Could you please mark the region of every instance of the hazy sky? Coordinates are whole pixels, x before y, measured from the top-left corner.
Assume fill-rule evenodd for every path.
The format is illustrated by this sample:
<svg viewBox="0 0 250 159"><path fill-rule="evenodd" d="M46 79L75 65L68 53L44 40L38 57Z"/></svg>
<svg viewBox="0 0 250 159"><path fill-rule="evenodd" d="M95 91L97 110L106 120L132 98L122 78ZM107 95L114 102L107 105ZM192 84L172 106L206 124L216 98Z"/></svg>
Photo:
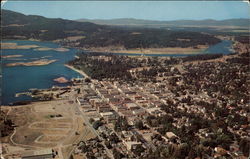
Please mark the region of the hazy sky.
<svg viewBox="0 0 250 159"><path fill-rule="evenodd" d="M95 19L103 19L126 18L148 19L153 20L169 20L192 19L198 20L203 19L216 19L218 20L234 18L250 18L250 11L249 4L244 2L238 1L170 1L51 1L7 1L2 8L19 12L26 14L41 15L46 17L57 18L71 19L73 20L82 18Z"/></svg>

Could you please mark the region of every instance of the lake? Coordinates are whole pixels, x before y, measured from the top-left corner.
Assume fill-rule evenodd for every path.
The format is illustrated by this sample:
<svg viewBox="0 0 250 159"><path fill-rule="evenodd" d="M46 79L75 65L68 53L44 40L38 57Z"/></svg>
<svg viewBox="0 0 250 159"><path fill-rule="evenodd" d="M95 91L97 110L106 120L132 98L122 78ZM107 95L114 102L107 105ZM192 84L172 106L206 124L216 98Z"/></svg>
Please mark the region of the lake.
<svg viewBox="0 0 250 159"><path fill-rule="evenodd" d="M31 100L31 98L27 96L21 96L17 98L15 96L16 93L23 92L27 92L31 88L49 88L55 85L60 85L52 80L59 77L64 77L68 79L79 77L83 77L81 75L64 66L68 61L74 59L75 53L78 51L75 49L69 49L69 51L63 52L56 51L52 50L44 51L36 51L33 49L7 49L2 51L2 56L9 55L23 55L22 57L14 58L10 58L2 59L2 104L5 105L14 102L22 100ZM57 61L48 65L40 66L24 66L6 67L5 64L8 63L23 62L27 62L37 60L43 58L50 60L55 59ZM14 40L16 41L3 41L9 43L16 43L19 45L38 45L44 47L53 48L57 48L61 47L57 44L49 42L27 41L20 41Z"/></svg>
<svg viewBox="0 0 250 159"><path fill-rule="evenodd" d="M70 48L69 51L61 52L53 50L42 51L38 51L34 49L8 49L2 50L2 56L11 55L23 55L22 57L10 58L2 59L2 91L2 104L5 105L15 102L23 100L31 100L31 97L25 96L15 97L15 93L26 92L32 88L36 88L40 89L45 88L49 88L55 85L60 85L52 80L59 77L64 77L68 79L79 77L83 77L81 75L74 71L64 66L64 64L73 59L77 51L77 49ZM222 41L222 42L210 47L201 53L207 53L211 54L218 53L228 54L233 53L231 47L233 42L226 40ZM7 67L4 65L8 63L23 62L28 62L40 59L42 58L52 60L57 60L57 61L48 65L40 66L21 66ZM50 42L29 41L13 40L5 41L3 42L7 43L16 43L19 45L38 45L42 47L57 48L61 47L58 44ZM168 55L156 54L148 54L145 56L190 56L192 55L180 54L172 54ZM140 54L127 54L122 53L118 55L142 55Z"/></svg>

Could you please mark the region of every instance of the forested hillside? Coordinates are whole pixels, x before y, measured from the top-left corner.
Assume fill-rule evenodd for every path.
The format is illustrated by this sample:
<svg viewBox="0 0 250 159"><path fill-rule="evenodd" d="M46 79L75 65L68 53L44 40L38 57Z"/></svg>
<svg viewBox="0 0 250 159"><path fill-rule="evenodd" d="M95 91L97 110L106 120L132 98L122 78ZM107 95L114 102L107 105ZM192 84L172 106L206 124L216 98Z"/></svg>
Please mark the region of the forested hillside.
<svg viewBox="0 0 250 159"><path fill-rule="evenodd" d="M164 29L140 28L122 28L118 27L110 26L99 25L87 22L78 22L69 20L61 19L56 19L46 18L41 16L31 15L26 15L6 10L2 10L2 37L5 39L33 39L44 40L49 41L56 40L60 42L64 45L87 48L94 47L112 47L117 46L122 47L127 49L134 48L151 48L174 47L195 47L198 45L212 45L220 42L220 40L211 35L196 32L182 31L172 31Z"/></svg>

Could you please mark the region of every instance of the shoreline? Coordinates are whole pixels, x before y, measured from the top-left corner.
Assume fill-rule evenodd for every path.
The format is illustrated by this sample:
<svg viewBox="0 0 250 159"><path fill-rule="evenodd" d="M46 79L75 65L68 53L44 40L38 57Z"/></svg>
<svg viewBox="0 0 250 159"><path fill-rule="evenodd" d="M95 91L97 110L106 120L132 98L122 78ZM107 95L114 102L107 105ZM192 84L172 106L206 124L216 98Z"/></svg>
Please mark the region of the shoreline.
<svg viewBox="0 0 250 159"><path fill-rule="evenodd" d="M106 53L104 52L115 54L121 54L119 53L126 54L141 54L148 55L146 54L159 55L163 55L180 54L193 55L198 54L202 54L204 50L208 49L210 47L208 46L200 46L197 48L193 48L189 47L185 48L176 47L170 48L172 47L166 48L149 48L143 49L141 50L137 48L138 49L121 49L123 50L117 49L112 49L104 47L102 49L101 47L85 49L82 48L80 49L88 52L93 52Z"/></svg>
<svg viewBox="0 0 250 159"><path fill-rule="evenodd" d="M90 78L91 79L86 73L81 70L79 70L75 68L74 67L67 64L64 64L64 66L82 75L83 76L85 77L83 78Z"/></svg>
<svg viewBox="0 0 250 159"><path fill-rule="evenodd" d="M139 48L129 49L128 50L119 48L115 49L111 49L110 47L102 47L88 48L78 47L67 45L63 45L58 41L53 40L51 41L45 41L37 39L3 39L4 44L7 41L13 40L22 41L30 41L45 42L49 42L59 44L57 45L62 46L57 50L52 48L48 48L38 47L32 49L39 51L45 51L39 49L51 49L59 52L63 52L66 50L59 50L62 49L74 49L89 52L103 53L122 54L126 54L129 56L134 56L133 54L139 54L147 56L148 55L161 55L165 56L170 55L191 55L204 54L203 50L204 51L214 45L208 46L210 45L197 45L197 48L189 47L183 48L179 47L175 47L155 48L145 48L141 50ZM232 41L234 40L229 40Z"/></svg>

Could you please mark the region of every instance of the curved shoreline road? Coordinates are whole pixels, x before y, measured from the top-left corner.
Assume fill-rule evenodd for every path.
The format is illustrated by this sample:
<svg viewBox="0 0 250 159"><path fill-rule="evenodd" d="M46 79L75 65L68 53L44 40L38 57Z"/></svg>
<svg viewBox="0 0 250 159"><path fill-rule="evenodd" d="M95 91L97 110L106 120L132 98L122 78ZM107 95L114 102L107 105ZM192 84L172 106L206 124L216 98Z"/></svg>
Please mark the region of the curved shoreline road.
<svg viewBox="0 0 250 159"><path fill-rule="evenodd" d="M79 70L75 68L72 66L65 64L64 66L76 72L77 72L83 76L87 78L90 78L86 73L81 70Z"/></svg>

